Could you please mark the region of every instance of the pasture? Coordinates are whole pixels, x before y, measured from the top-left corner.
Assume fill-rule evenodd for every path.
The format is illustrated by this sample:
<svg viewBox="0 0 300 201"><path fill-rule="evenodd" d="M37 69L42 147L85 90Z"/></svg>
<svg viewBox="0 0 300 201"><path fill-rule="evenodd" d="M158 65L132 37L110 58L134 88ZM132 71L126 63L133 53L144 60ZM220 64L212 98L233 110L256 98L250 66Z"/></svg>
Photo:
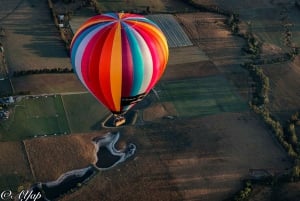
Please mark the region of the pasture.
<svg viewBox="0 0 300 201"><path fill-rule="evenodd" d="M213 76L205 77L198 79L184 80L172 81L161 83L161 91L162 91L160 95L161 101L173 102L178 113L182 117L199 117L208 115L217 114L223 112L234 112L245 111L247 108L247 104L239 95L235 90L235 87L222 76Z"/></svg>
<svg viewBox="0 0 300 201"><path fill-rule="evenodd" d="M62 174L68 171L75 169L83 168L93 163L96 159L94 154L95 148L92 142L92 139L95 134L85 135L79 135L74 134L74 135L53 136L42 138L37 138L28 140L24 140L25 148L28 154L28 159L33 171L36 181L34 182L44 182L53 181L57 179ZM96 134L101 135L101 132Z"/></svg>
<svg viewBox="0 0 300 201"><path fill-rule="evenodd" d="M72 73L68 73L64 74L40 74L30 75L18 77L14 77L11 79L16 93L24 92L28 92L32 95L46 94L63 93L82 92L87 90L82 86L82 85L76 76Z"/></svg>
<svg viewBox="0 0 300 201"><path fill-rule="evenodd" d="M180 64L192 63L196 62L207 61L209 60L208 56L198 47L196 46L187 46L189 47L173 48L169 49L170 53L169 57L168 66L170 66Z"/></svg>
<svg viewBox="0 0 300 201"><path fill-rule="evenodd" d="M72 133L76 133L93 131L99 129L101 126L102 120L107 117L110 113L107 109L90 94L88 93L81 93L83 94L66 95L62 96L63 103L65 108L67 117L69 121L69 126Z"/></svg>
<svg viewBox="0 0 300 201"><path fill-rule="evenodd" d="M40 96L27 96L17 101L15 105L10 109L11 113L11 117L7 120L0 122L0 135L2 141L19 140L40 136L51 135L57 135L73 133L89 132L97 130L100 130L102 121L111 113L89 93L77 93L79 94Z"/></svg>
<svg viewBox="0 0 300 201"><path fill-rule="evenodd" d="M15 107L10 109L11 113L11 117L7 120L0 123L1 140L7 141L12 140L20 140L36 136L40 136L52 134L57 134L70 133L70 131L62 102L61 96L29 96L31 97L26 97L16 103Z"/></svg>

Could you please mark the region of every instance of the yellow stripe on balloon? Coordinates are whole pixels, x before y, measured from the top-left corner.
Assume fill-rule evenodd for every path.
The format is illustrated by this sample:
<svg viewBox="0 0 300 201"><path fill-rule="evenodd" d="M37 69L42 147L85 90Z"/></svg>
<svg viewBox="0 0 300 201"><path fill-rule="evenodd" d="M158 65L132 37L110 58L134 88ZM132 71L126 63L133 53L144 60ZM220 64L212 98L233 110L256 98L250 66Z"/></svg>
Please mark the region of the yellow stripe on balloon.
<svg viewBox="0 0 300 201"><path fill-rule="evenodd" d="M120 22L117 22L116 25L117 26L114 37L112 49L111 62L111 71L110 75L111 87L111 92L116 111L120 111L121 110L120 105L121 99L122 79L122 50L121 31L121 27Z"/></svg>

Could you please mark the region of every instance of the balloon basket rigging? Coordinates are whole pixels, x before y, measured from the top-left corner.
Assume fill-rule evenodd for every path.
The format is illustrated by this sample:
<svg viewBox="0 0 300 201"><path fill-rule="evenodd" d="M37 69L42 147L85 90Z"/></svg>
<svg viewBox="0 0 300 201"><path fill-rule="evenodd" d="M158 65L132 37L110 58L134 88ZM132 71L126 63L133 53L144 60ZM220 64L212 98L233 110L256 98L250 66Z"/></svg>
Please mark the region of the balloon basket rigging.
<svg viewBox="0 0 300 201"><path fill-rule="evenodd" d="M138 119L139 112L137 111L130 111L123 114L111 114L104 119L101 124L102 127L105 128L116 128L124 126L133 125L135 124Z"/></svg>
<svg viewBox="0 0 300 201"><path fill-rule="evenodd" d="M114 115L114 122L113 123L115 127L121 126L121 125L125 124L126 120L126 118L122 115L118 115L114 114L113 117Z"/></svg>

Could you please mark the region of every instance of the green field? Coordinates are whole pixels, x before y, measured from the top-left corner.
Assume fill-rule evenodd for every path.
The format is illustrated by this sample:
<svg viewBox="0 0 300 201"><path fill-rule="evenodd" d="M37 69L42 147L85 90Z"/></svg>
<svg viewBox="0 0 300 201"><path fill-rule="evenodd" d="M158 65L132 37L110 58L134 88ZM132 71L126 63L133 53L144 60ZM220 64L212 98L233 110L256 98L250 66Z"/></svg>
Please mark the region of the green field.
<svg viewBox="0 0 300 201"><path fill-rule="evenodd" d="M100 128L102 120L108 116L111 113L91 95L88 93L82 93L84 94L43 96L31 96L25 97L18 101L10 110L10 119L0 121L0 141L21 140L37 136L58 134L57 135L63 134L85 132L89 132Z"/></svg>
<svg viewBox="0 0 300 201"><path fill-rule="evenodd" d="M24 97L16 102L14 106L10 109L11 114L9 119L0 121L0 136L2 141L16 140L20 140L37 136L46 135L89 132L99 129L103 120L111 113L91 95L88 93L81 94L42 96L32 96ZM212 114L216 114L222 112L235 112L247 110L247 104L237 93L234 86L222 76L218 75L198 79L163 82L160 86L162 93L160 93L161 99L163 101L173 102L178 113L182 117L199 117Z"/></svg>
<svg viewBox="0 0 300 201"><path fill-rule="evenodd" d="M174 81L165 82L160 85L163 92L160 97L162 101L169 101L173 102L178 113L182 117L196 117L220 113L221 112L236 112L243 111L247 109L247 104L238 94L235 90L235 87L222 76L218 75L219 76L212 76L199 79Z"/></svg>
<svg viewBox="0 0 300 201"><path fill-rule="evenodd" d="M66 133L70 133L70 131L62 102L61 96L38 96L34 97L25 97L17 102L16 103L13 108L10 109L10 119L0 122L0 128L1 140L7 141L8 140L18 140L40 135L59 134Z"/></svg>
<svg viewBox="0 0 300 201"><path fill-rule="evenodd" d="M91 95L89 93L85 93L83 94L69 95L65 95L62 97L64 105L69 121L70 128L72 133L86 132L95 130L101 126L101 120L102 120L110 114L110 112L100 103Z"/></svg>

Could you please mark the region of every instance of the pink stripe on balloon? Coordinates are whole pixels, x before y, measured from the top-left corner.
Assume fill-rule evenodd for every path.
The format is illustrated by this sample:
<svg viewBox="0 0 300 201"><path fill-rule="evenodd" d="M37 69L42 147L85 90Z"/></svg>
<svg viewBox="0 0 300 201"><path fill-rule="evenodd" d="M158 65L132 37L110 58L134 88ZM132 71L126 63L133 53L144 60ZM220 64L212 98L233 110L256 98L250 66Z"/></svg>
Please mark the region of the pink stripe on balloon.
<svg viewBox="0 0 300 201"><path fill-rule="evenodd" d="M122 82L122 97L126 97L130 96L131 88L132 90L133 80L133 64L132 55L129 43L126 34L126 32L123 28L121 33L122 39Z"/></svg>

